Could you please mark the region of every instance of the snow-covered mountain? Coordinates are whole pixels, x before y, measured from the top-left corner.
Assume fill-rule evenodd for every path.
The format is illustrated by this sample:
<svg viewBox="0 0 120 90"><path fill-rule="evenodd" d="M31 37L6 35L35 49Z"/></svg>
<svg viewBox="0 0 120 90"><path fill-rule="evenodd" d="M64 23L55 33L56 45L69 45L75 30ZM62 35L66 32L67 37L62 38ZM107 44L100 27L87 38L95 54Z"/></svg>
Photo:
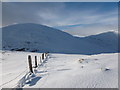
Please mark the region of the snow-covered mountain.
<svg viewBox="0 0 120 90"><path fill-rule="evenodd" d="M107 48L107 47L111 49L116 50L118 49L118 37L119 39L118 35L119 36L116 32L112 31L108 31L110 32L106 32L95 35L88 36L83 38L85 40L90 41L88 42L94 43L100 46L101 47Z"/></svg>
<svg viewBox="0 0 120 90"><path fill-rule="evenodd" d="M112 32L101 33L101 34L89 36L87 37L75 37L67 33L60 30L55 29L47 26L37 24L27 23L25 24L19 24L8 26L2 28L2 44L3 50L8 50L25 51L40 52L44 52L61 53L68 53L89 54L93 54L106 53L110 53L117 52L118 44L118 37L116 33Z"/></svg>

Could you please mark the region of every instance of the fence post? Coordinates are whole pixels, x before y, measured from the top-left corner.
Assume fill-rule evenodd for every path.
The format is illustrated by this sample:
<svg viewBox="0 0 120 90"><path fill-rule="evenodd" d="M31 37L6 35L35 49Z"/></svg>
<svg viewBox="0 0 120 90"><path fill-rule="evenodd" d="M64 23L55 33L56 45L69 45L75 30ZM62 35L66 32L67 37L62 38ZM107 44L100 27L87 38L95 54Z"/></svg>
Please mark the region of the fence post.
<svg viewBox="0 0 120 90"><path fill-rule="evenodd" d="M37 68L37 56L35 56L35 68Z"/></svg>
<svg viewBox="0 0 120 90"><path fill-rule="evenodd" d="M33 73L32 64L31 56L29 55L28 57L29 69L31 73Z"/></svg>
<svg viewBox="0 0 120 90"><path fill-rule="evenodd" d="M42 55L42 59L44 59L44 52Z"/></svg>

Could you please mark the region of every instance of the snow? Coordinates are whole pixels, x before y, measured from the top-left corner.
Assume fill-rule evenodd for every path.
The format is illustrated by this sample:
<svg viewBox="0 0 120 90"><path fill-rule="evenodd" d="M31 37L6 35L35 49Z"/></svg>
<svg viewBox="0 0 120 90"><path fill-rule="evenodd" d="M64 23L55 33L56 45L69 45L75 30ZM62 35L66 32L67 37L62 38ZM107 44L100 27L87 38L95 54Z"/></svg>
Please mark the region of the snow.
<svg viewBox="0 0 120 90"><path fill-rule="evenodd" d="M0 81L2 78L2 82L0 82L0 88L4 87L5 88L118 88L118 41L119 35L117 35L117 33L113 31L101 33L96 35L93 35L85 37L79 37L73 36L65 32L49 27L42 25L30 23L25 23L27 24L16 24L8 26L2 28L2 49L0 59L0 67L2 67L0 71ZM33 68L34 72L35 73L31 74L28 67L28 55L32 55L33 67L35 64L34 59L36 55L39 63L38 68ZM43 52L50 52L48 56L43 60L45 61L40 62L40 56L41 56Z"/></svg>
<svg viewBox="0 0 120 90"><path fill-rule="evenodd" d="M2 79L2 85L1 83L0 87L1 85L7 87L11 87L11 88L15 86L17 85L15 84L18 84L13 82L18 82L20 78L22 78L27 72L28 74L28 64L27 57L28 55L32 55L33 60L34 58L34 56L39 54L40 57L41 56L41 52L40 55L38 52L38 54L36 53L29 53L25 52L27 53L23 52L22 53L18 52L10 52L6 51L1 53L4 55L2 55L2 59L0 59L0 62L2 62L2 67L1 65L2 69L2 73L1 71Z"/></svg>
<svg viewBox="0 0 120 90"><path fill-rule="evenodd" d="M118 39L117 34L112 31L113 32L107 32L96 35L94 35L86 37L76 37L69 34L65 32L49 27L43 25L28 23L24 23L26 24L17 24L5 27L2 28L3 32L2 31L3 35L2 40L3 40L2 47L3 50L19 50L19 52L22 48L22 51L30 51L44 52L48 52L48 51L52 53L61 53L70 54L68 53L75 54L84 54L88 55L92 54L109 53L113 53L118 52Z"/></svg>
<svg viewBox="0 0 120 90"><path fill-rule="evenodd" d="M50 53L45 62L36 69L34 70L34 74L30 75L29 73L27 60L27 56L30 55L32 56L32 59L34 59L34 56L41 56L41 53L21 52L13 52L7 51L2 53L3 57L3 59L0 59L0 63L1 61L2 63L3 70L1 76L2 74L2 85L0 85L2 87L8 88L13 87L34 88L117 88L118 86L118 53L104 54L89 55L73 54L62 54Z"/></svg>

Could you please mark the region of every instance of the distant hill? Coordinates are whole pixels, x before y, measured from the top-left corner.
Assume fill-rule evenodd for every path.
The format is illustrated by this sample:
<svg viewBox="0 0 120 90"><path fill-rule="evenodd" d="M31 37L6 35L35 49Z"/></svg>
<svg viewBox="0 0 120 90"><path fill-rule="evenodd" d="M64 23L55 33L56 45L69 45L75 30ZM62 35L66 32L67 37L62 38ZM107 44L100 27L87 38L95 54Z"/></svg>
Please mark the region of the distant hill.
<svg viewBox="0 0 120 90"><path fill-rule="evenodd" d="M3 50L20 51L37 52L44 52L59 53L63 53L80 54L92 54L107 53L111 53L118 52L118 36L116 33L112 32L101 33L101 34L84 37L76 37L69 34L60 30L46 26L38 24L29 23L25 23L23 24L19 24L7 26L2 28L2 48Z"/></svg>

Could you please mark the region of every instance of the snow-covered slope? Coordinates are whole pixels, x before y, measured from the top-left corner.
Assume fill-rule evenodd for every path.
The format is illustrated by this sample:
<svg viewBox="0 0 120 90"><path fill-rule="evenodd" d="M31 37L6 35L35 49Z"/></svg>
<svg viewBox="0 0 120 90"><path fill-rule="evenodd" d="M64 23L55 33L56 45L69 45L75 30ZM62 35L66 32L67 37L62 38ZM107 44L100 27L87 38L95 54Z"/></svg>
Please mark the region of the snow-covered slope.
<svg viewBox="0 0 120 90"><path fill-rule="evenodd" d="M23 88L118 88L118 54L116 53L106 54L90 55L70 54L62 54L50 53L49 56L43 64L43 65L34 70L34 75L31 77L27 74L29 70L28 69L27 56L30 55L32 56L32 60L34 60L34 56L38 56L37 57L41 56L41 53L20 52L13 52L9 51L5 52L3 50L2 56L3 54L3 58L0 58L0 62L3 64L0 63L0 66L3 67L3 72L0 72L0 76L2 76L2 80L3 80L2 84L0 84L0 89L1 87L8 88L14 88L19 86L19 88L21 84ZM39 57L38 60L39 62Z"/></svg>
<svg viewBox="0 0 120 90"><path fill-rule="evenodd" d="M100 46L105 48L108 47L109 48L117 51L118 49L118 37L119 39L118 35L119 36L116 32L112 31L108 31L110 32L106 32L95 35L88 36L83 38L85 40L90 41L88 42L94 43Z"/></svg>
<svg viewBox="0 0 120 90"><path fill-rule="evenodd" d="M2 41L3 50L9 50L26 51L31 51L36 52L34 51L41 52L46 52L63 53L69 53L90 54L106 53L110 53L117 52L117 47L118 43L117 42L117 38L114 32L110 32L104 33L97 35L92 36L85 38L75 37L65 32L49 27L37 24L27 23L25 24L18 24L5 27L2 28L3 32L2 33Z"/></svg>

